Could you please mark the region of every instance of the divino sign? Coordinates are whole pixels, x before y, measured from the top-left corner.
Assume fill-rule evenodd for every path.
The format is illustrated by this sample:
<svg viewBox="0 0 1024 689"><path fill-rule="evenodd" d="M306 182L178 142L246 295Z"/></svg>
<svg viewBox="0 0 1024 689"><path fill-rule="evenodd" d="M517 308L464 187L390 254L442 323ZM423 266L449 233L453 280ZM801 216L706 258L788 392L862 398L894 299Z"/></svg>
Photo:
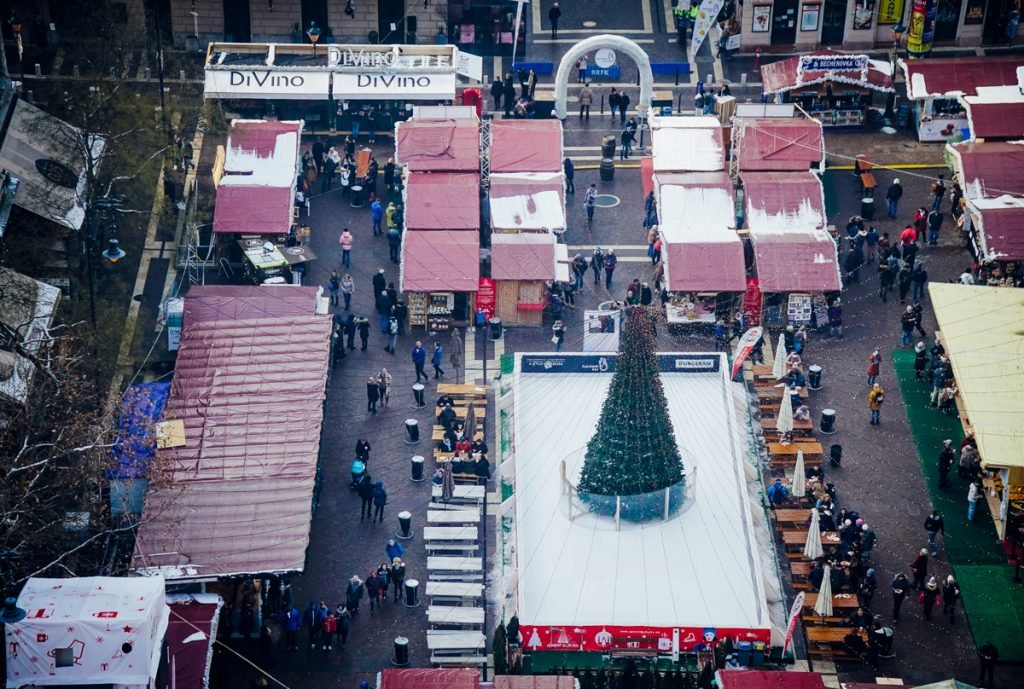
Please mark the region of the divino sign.
<svg viewBox="0 0 1024 689"><path fill-rule="evenodd" d="M205 71L205 96L209 98L300 99L325 99L330 97L330 73L325 71L273 71L266 69L228 70L209 70Z"/></svg>

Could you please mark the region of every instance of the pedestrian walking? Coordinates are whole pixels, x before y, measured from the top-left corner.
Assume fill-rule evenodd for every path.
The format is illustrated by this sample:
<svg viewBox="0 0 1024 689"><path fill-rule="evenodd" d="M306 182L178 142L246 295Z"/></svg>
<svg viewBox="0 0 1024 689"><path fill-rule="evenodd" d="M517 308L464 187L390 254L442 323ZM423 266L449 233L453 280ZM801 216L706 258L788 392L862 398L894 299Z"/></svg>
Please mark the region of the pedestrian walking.
<svg viewBox="0 0 1024 689"><path fill-rule="evenodd" d="M604 257L600 247L596 247L591 258L590 267L594 275L594 284L596 288L600 283L600 277L604 262Z"/></svg>
<svg viewBox="0 0 1024 689"><path fill-rule="evenodd" d="M944 440L943 447L938 458L939 481L938 488L944 488L948 486L948 477L952 467L956 459L956 454L951 439Z"/></svg>
<svg viewBox="0 0 1024 689"><path fill-rule="evenodd" d="M904 573L900 572L896 576L891 583L890 588L892 592L893 602L892 619L893 623L898 623L900 609L909 591L910 587L908 579Z"/></svg>
<svg viewBox="0 0 1024 689"><path fill-rule="evenodd" d="M371 205L372 230L375 237L382 233L382 225L384 218L384 208L380 200L381 199L375 199Z"/></svg>
<svg viewBox="0 0 1024 689"><path fill-rule="evenodd" d="M627 127L623 129L623 130L620 136L620 141L621 145L620 150L620 160L627 160L632 150L632 144L634 140L633 132L631 128Z"/></svg>
<svg viewBox="0 0 1024 689"><path fill-rule="evenodd" d="M338 604L335 611L335 615L337 620L337 625L336 638L339 649L344 649L350 628L351 622L351 614L346 606L342 604Z"/></svg>
<svg viewBox="0 0 1024 689"><path fill-rule="evenodd" d="M899 289L899 300L901 304L905 304L906 296L912 285L912 265L906 261L898 271L897 278Z"/></svg>
<svg viewBox="0 0 1024 689"><path fill-rule="evenodd" d="M379 401L381 408L387 408L389 405L392 382L392 377L386 368L382 368L380 372L377 376L379 395ZM368 458L368 448L367 450L367 460Z"/></svg>
<svg viewBox="0 0 1024 689"><path fill-rule="evenodd" d="M444 377L444 372L441 366L443 362L443 347L439 342L435 342L434 348L431 361L434 369L434 378L437 379Z"/></svg>
<svg viewBox="0 0 1024 689"><path fill-rule="evenodd" d="M301 623L301 617L299 611L294 607L290 606L282 611L281 615L285 632L286 644L288 651L297 651L297 635L299 627Z"/></svg>
<svg viewBox="0 0 1024 689"><path fill-rule="evenodd" d="M417 341L411 352L411 358L416 370L416 383L419 383L421 375L425 381L430 381L424 370L424 367L426 359L426 351L423 347L421 342Z"/></svg>
<svg viewBox="0 0 1024 689"><path fill-rule="evenodd" d="M588 270L588 263L578 252L573 258L571 266L576 289L578 291L582 291L583 287L583 280Z"/></svg>
<svg viewBox="0 0 1024 689"><path fill-rule="evenodd" d="M565 328L561 320L556 320L552 327L553 336L552 337L552 341L555 345L555 351L560 352L563 344L565 332Z"/></svg>
<svg viewBox="0 0 1024 689"><path fill-rule="evenodd" d="M402 588L406 573L406 566L399 556L392 559L392 563L390 569L390 579L394 592L394 601L399 603L401 596Z"/></svg>
<svg viewBox="0 0 1024 689"><path fill-rule="evenodd" d="M361 501L361 511L360 522L371 516L372 512L373 484L369 473L365 472L359 479L356 487L356 491Z"/></svg>
<svg viewBox="0 0 1024 689"><path fill-rule="evenodd" d="M890 218L895 219L897 216L899 202L903 194L903 189L901 184L899 178L895 178L886 193L886 199L888 214Z"/></svg>
<svg viewBox="0 0 1024 689"><path fill-rule="evenodd" d="M369 460L371 448L369 441L364 438L358 438L355 450L355 456L366 464Z"/></svg>
<svg viewBox="0 0 1024 689"><path fill-rule="evenodd" d="M935 182L933 182L931 186L932 202L932 210L940 210L941 206L941 202L946 190L944 182L944 175L940 174Z"/></svg>
<svg viewBox="0 0 1024 689"><path fill-rule="evenodd" d="M928 280L928 274L924 266L924 260L915 264L911 272L910 278L912 285L912 300L916 303L924 298L925 286Z"/></svg>
<svg viewBox="0 0 1024 689"><path fill-rule="evenodd" d="M568 157L566 157L563 162L563 168L566 181L566 192L570 194L575 194L574 179L574 171L575 167L573 161Z"/></svg>
<svg viewBox="0 0 1024 689"><path fill-rule="evenodd" d="M617 264L617 258L614 254L614 248L609 248L605 254L604 259L605 281L605 285L606 289L611 290L613 274Z"/></svg>
<svg viewBox="0 0 1024 689"><path fill-rule="evenodd" d="M948 616L951 624L955 624L955 614L956 604L960 598L960 589L953 575L948 575L945 583L942 588L943 614Z"/></svg>
<svg viewBox="0 0 1024 689"><path fill-rule="evenodd" d="M616 111L618 109L620 98L617 90L613 86L608 99L609 107L612 120L614 122Z"/></svg>
<svg viewBox="0 0 1024 689"><path fill-rule="evenodd" d="M904 313L901 315L900 322L901 333L899 342L901 347L909 347L913 339L913 333L916 321L912 306L908 304Z"/></svg>
<svg viewBox="0 0 1024 689"><path fill-rule="evenodd" d="M320 637L323 620L321 608L315 601L311 600L307 609L303 615L302 621L303 625L307 632L311 651L315 648Z"/></svg>
<svg viewBox="0 0 1024 689"><path fill-rule="evenodd" d="M921 595L921 601L923 605L923 611L924 619L930 621L932 612L936 602L940 595L938 583L933 575L927 582Z"/></svg>
<svg viewBox="0 0 1024 689"><path fill-rule="evenodd" d="M937 537L940 533L944 535L944 521L942 515L934 508L924 522L924 527L928 535L928 543L931 556L937 556L938 552Z"/></svg>
<svg viewBox="0 0 1024 689"><path fill-rule="evenodd" d="M579 98L579 119L589 121L591 107L593 102L594 94L592 89L588 83L585 83L583 87L580 89Z"/></svg>
<svg viewBox="0 0 1024 689"><path fill-rule="evenodd" d="M968 504L968 511L967 515L968 521L974 521L977 503L984 489L980 481L975 479L970 482L967 496Z"/></svg>
<svg viewBox="0 0 1024 689"><path fill-rule="evenodd" d="M503 90L503 85L499 76L496 75L490 89L490 93L493 103L493 110L496 111L501 109Z"/></svg>
<svg viewBox="0 0 1024 689"><path fill-rule="evenodd" d="M354 316L350 313L344 324L343 328L346 340L346 347L348 351L354 351L355 347L354 344L354 340L357 328Z"/></svg>
<svg viewBox="0 0 1024 689"><path fill-rule="evenodd" d="M380 594L381 584L381 580L376 572L371 572L365 581L365 585L368 595L370 606L371 615L375 609L381 605Z"/></svg>
<svg viewBox="0 0 1024 689"><path fill-rule="evenodd" d="M999 659L999 652L997 648L991 641L988 641L978 649L978 655L980 663L979 687L983 687L986 689L994 689L994 669Z"/></svg>
<svg viewBox="0 0 1024 689"><path fill-rule="evenodd" d="M391 316L388 321L387 345L384 349L394 355L396 354L396 349L399 332L399 326L397 318L393 316Z"/></svg>
<svg viewBox="0 0 1024 689"><path fill-rule="evenodd" d="M396 171L397 169L394 159L389 157L384 168L384 182L386 191L393 192L395 188Z"/></svg>
<svg viewBox="0 0 1024 689"><path fill-rule="evenodd" d="M557 39L558 24L562 13L558 3L556 1L549 11L548 16L551 27L551 39Z"/></svg>
<svg viewBox="0 0 1024 689"><path fill-rule="evenodd" d="M625 124L630 103L630 99L624 90L619 92L619 101L618 101L620 117L620 123L623 127Z"/></svg>
<svg viewBox="0 0 1024 689"><path fill-rule="evenodd" d="M867 368L867 386L874 386L879 375L880 371L881 357L878 349L875 349L870 356Z"/></svg>
<svg viewBox="0 0 1024 689"><path fill-rule="evenodd" d="M352 296L354 293L355 287L354 280L350 274L346 273L342 278L340 282L340 291L343 298L345 312L350 310ZM350 342L349 349L354 349ZM345 334L348 334L347 329Z"/></svg>
<svg viewBox="0 0 1024 689"><path fill-rule="evenodd" d="M376 519L383 523L384 513L384 508L387 502L387 493L384 487L383 482L378 480L374 485L373 490L373 499L374 511L371 520Z"/></svg>
<svg viewBox="0 0 1024 689"><path fill-rule="evenodd" d="M872 425L880 425L880 413L884 399L884 390L878 383L874 383L873 388L869 394L867 400L867 405L869 409L869 423Z"/></svg>
<svg viewBox="0 0 1024 689"><path fill-rule="evenodd" d="M363 581L357 575L353 575L350 580L346 590L346 605L349 611L353 615L358 614L360 603L365 594L365 587Z"/></svg>
<svg viewBox="0 0 1024 689"><path fill-rule="evenodd" d="M891 269L890 264L887 260L880 260L878 265L879 287L879 296L883 303L887 303L887 294L891 291L894 280L894 276Z"/></svg>
<svg viewBox="0 0 1024 689"><path fill-rule="evenodd" d="M378 316L379 331L383 334L388 335L388 325L393 303L390 296L386 290L381 290L376 293L375 302L375 306Z"/></svg>
<svg viewBox="0 0 1024 689"><path fill-rule="evenodd" d="M370 377L367 383L367 413L377 414L377 404L379 400L379 388L377 380L375 377Z"/></svg>
<svg viewBox="0 0 1024 689"><path fill-rule="evenodd" d="M929 246L937 246L941 227L943 222L943 214L938 209L934 209L927 215L928 237L927 242Z"/></svg>
<svg viewBox="0 0 1024 689"><path fill-rule="evenodd" d="M844 262L844 268L848 282L855 284L859 282L859 269L862 261L860 259L856 250L851 247L847 252Z"/></svg>
<svg viewBox="0 0 1024 689"><path fill-rule="evenodd" d="M505 117L508 118L515 103L515 86L510 72L504 76L503 91L504 103L503 108Z"/></svg>
<svg viewBox="0 0 1024 689"><path fill-rule="evenodd" d="M341 284L341 280L336 270L332 270L331 274L328 281L328 292L330 300L330 304L336 307L339 303L339 295Z"/></svg>
<svg viewBox="0 0 1024 689"><path fill-rule="evenodd" d="M353 245L353 236L347 227L345 227L339 237L339 244L341 249L342 259L342 264L347 268L351 268L351 253Z"/></svg>
<svg viewBox="0 0 1024 689"><path fill-rule="evenodd" d="M841 300L837 298L827 309L827 316L830 335L841 339L843 338L842 323L842 307Z"/></svg>
<svg viewBox="0 0 1024 689"><path fill-rule="evenodd" d="M919 342L915 347L915 360L914 367L916 380L921 381L926 380L925 371L927 366L928 358L924 342Z"/></svg>
<svg viewBox="0 0 1024 689"><path fill-rule="evenodd" d="M370 324L369 320L365 315L361 314L358 319L356 319L355 323L361 342L361 351L367 351Z"/></svg>
<svg viewBox="0 0 1024 689"><path fill-rule="evenodd" d="M324 618L322 629L322 639L321 637L322 650L329 651L333 650L334 639L337 631L337 619L333 611L328 610Z"/></svg>
<svg viewBox="0 0 1024 689"><path fill-rule="evenodd" d="M928 549L922 548L910 567L913 578L913 588L916 590L923 590L924 584L927 578L928 572Z"/></svg>
<svg viewBox="0 0 1024 689"><path fill-rule="evenodd" d="M587 215L587 219L588 225L593 223L594 213L596 205L596 198L598 194L596 183L592 183L588 189L585 196L584 203Z"/></svg>
<svg viewBox="0 0 1024 689"><path fill-rule="evenodd" d="M878 246L880 242L880 236L877 229L872 225L868 230L866 235L865 242L867 249L867 263L869 264L873 263L878 252Z"/></svg>

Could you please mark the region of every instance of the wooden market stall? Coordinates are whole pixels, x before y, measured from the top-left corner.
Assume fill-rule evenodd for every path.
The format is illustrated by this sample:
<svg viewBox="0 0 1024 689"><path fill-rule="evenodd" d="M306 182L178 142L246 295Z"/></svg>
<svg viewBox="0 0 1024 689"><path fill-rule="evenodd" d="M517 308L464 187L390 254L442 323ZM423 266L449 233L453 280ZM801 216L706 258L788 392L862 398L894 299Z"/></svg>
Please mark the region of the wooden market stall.
<svg viewBox="0 0 1024 689"><path fill-rule="evenodd" d="M517 234L496 234L492 235L491 273L496 285L496 314L504 325L538 326L542 323L545 295L545 282L555 280L556 274L555 236L548 234L523 233Z"/></svg>

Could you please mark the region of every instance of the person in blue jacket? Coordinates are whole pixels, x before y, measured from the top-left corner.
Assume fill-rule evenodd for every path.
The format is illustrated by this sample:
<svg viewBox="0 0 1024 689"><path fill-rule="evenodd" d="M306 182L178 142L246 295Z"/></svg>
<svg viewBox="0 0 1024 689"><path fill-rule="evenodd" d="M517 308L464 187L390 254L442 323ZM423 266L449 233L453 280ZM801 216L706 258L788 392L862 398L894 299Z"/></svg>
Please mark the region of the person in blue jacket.
<svg viewBox="0 0 1024 689"><path fill-rule="evenodd" d="M417 341L411 353L411 358L416 370L416 384L420 379L421 375L425 381L429 381L429 377L425 374L424 367L426 359L426 352L420 341Z"/></svg>
<svg viewBox="0 0 1024 689"><path fill-rule="evenodd" d="M384 216L384 209L379 199L376 199L371 205L371 210L373 226L373 235L378 237L382 232L382 223Z"/></svg>
<svg viewBox="0 0 1024 689"><path fill-rule="evenodd" d="M390 539L387 544L386 548L386 552L389 560L393 561L396 558L401 558L404 554L404 546L399 542L394 539Z"/></svg>
<svg viewBox="0 0 1024 689"><path fill-rule="evenodd" d="M440 343L435 343L432 358L432 364L434 368L434 378L438 379L444 376L444 372L441 366L443 362L443 348Z"/></svg>
<svg viewBox="0 0 1024 689"><path fill-rule="evenodd" d="M387 494L382 481L377 481L374 486L373 491L373 495L374 513L371 522L375 519L381 522L383 521L384 508L387 502Z"/></svg>

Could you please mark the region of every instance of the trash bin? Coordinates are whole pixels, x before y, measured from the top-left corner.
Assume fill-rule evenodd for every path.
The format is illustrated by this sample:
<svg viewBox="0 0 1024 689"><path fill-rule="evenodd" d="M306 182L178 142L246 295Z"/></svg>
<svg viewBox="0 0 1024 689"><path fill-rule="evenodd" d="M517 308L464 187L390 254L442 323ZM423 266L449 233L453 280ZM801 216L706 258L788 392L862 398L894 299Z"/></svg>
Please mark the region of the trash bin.
<svg viewBox="0 0 1024 689"><path fill-rule="evenodd" d="M894 650L894 630L890 627L883 627L880 632L875 632L875 637L879 650L879 657L888 659L896 657Z"/></svg>
<svg viewBox="0 0 1024 689"><path fill-rule="evenodd" d="M614 159L610 158L602 158L600 165L600 179L603 181L610 181L614 179L615 166Z"/></svg>
<svg viewBox="0 0 1024 689"><path fill-rule="evenodd" d="M406 579L404 584L405 592L405 598L404 605L407 607L416 607L419 605L418 594L419 581L415 579Z"/></svg>
<svg viewBox="0 0 1024 689"><path fill-rule="evenodd" d="M363 186L359 185L352 185L350 189L351 198L349 206L358 208L364 206L365 202L363 194Z"/></svg>
<svg viewBox="0 0 1024 689"><path fill-rule="evenodd" d="M863 197L862 197L860 214L864 220L872 220L874 217L874 197L867 191Z"/></svg>
<svg viewBox="0 0 1024 689"><path fill-rule="evenodd" d="M823 409L820 422L820 432L826 434L834 434L835 432L836 411L833 409Z"/></svg>
<svg viewBox="0 0 1024 689"><path fill-rule="evenodd" d="M422 408L425 406L424 393L425 388L423 384L417 383L412 386L412 388L414 395L414 403L413 408Z"/></svg>
<svg viewBox="0 0 1024 689"><path fill-rule="evenodd" d="M615 154L616 142L616 137L613 135L608 135L602 138L601 149L601 157L605 159L613 159Z"/></svg>
<svg viewBox="0 0 1024 689"><path fill-rule="evenodd" d="M751 664L751 642L747 641L738 641L735 646L738 662L741 667L749 667Z"/></svg>
<svg viewBox="0 0 1024 689"><path fill-rule="evenodd" d="M490 337L493 340L499 340L502 335L502 322L500 318L494 317L489 319Z"/></svg>
<svg viewBox="0 0 1024 689"><path fill-rule="evenodd" d="M409 511L402 511L398 513L399 527L399 531L396 535L401 539L409 539L412 537L411 524L412 516Z"/></svg>
<svg viewBox="0 0 1024 689"><path fill-rule="evenodd" d="M394 658L392 659L392 663L397 666L404 666L409 664L409 642L407 638L402 636L399 636L394 639Z"/></svg>
<svg viewBox="0 0 1024 689"><path fill-rule="evenodd" d="M418 421L415 419L406 419L405 424L407 435L406 444L416 444L420 441L418 426Z"/></svg>
<svg viewBox="0 0 1024 689"><path fill-rule="evenodd" d="M822 367L818 365L811 365L808 369L808 387L812 390L818 390L822 389L821 381L822 373Z"/></svg>
<svg viewBox="0 0 1024 689"><path fill-rule="evenodd" d="M752 642L751 663L752 666L763 666L766 653L766 646L765 642Z"/></svg>
<svg viewBox="0 0 1024 689"><path fill-rule="evenodd" d="M838 444L832 444L830 448L830 464L834 467L840 467L842 459L842 446Z"/></svg>
<svg viewBox="0 0 1024 689"><path fill-rule="evenodd" d="M418 455L411 458L411 481L420 482L424 480L424 457Z"/></svg>

